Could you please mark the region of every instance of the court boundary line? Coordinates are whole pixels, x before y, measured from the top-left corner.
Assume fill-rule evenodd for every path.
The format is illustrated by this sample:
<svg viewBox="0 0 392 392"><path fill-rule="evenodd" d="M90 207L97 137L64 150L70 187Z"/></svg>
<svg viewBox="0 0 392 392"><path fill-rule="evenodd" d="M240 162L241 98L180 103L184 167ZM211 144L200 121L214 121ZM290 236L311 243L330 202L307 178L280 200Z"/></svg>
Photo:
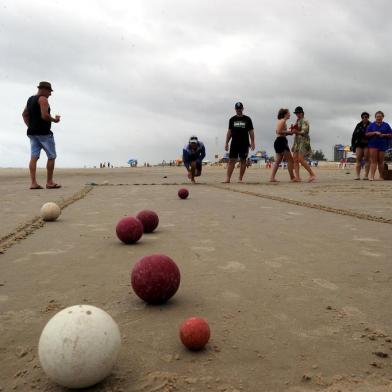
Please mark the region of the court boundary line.
<svg viewBox="0 0 392 392"><path fill-rule="evenodd" d="M364 220L387 224L392 224L392 219L385 218L368 214L365 214L348 210L331 207L325 205L296 200L283 197L243 190L235 189L229 187L225 187L213 184L208 184L207 186L225 191L229 191L248 195L279 202L317 210L336 214L341 215L348 216Z"/></svg>

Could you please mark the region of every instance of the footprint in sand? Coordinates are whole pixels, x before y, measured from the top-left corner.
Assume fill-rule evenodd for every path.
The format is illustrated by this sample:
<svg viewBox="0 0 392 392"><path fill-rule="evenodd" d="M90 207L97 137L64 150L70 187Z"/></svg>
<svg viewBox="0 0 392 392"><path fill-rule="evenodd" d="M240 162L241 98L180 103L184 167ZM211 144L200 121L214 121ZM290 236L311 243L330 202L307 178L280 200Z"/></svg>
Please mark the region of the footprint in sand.
<svg viewBox="0 0 392 392"><path fill-rule="evenodd" d="M240 298L240 295L234 292L230 291L223 291L221 295L224 299L231 300L236 300Z"/></svg>
<svg viewBox="0 0 392 392"><path fill-rule="evenodd" d="M215 248L214 247L202 246L195 246L191 247L191 250L196 251L207 252L211 252L215 251Z"/></svg>
<svg viewBox="0 0 392 392"><path fill-rule="evenodd" d="M338 290L338 286L336 285L335 284L323 279L313 279L312 281L321 287L331 290L335 291Z"/></svg>
<svg viewBox="0 0 392 392"><path fill-rule="evenodd" d="M362 249L360 252L361 255L371 257L380 257L385 255L378 253L369 251L365 249Z"/></svg>
<svg viewBox="0 0 392 392"><path fill-rule="evenodd" d="M244 264L234 261L230 261L232 262L228 262L224 267L218 267L221 269L228 271L237 272L245 270L246 268Z"/></svg>
<svg viewBox="0 0 392 392"><path fill-rule="evenodd" d="M273 268L281 268L282 266L282 264L276 261L265 261L265 264Z"/></svg>
<svg viewBox="0 0 392 392"><path fill-rule="evenodd" d="M6 295L0 295L0 302L4 302L8 301L8 298L10 298Z"/></svg>
<svg viewBox="0 0 392 392"><path fill-rule="evenodd" d="M36 252L33 252L32 255L36 255L40 256L47 255L56 255L64 253L68 253L67 252L66 250L56 249L58 250L52 250Z"/></svg>
<svg viewBox="0 0 392 392"><path fill-rule="evenodd" d="M354 237L355 242L356 241L367 242L381 242L381 240L367 237Z"/></svg>

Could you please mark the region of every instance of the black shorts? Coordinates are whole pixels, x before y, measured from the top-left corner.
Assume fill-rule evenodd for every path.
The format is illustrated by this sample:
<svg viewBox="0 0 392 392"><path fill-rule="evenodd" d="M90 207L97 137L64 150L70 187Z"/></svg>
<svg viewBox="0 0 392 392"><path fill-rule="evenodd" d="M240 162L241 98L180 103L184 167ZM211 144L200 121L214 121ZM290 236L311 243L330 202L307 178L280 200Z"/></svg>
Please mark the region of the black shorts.
<svg viewBox="0 0 392 392"><path fill-rule="evenodd" d="M274 148L276 153L278 154L282 154L286 151L290 151L288 144L288 141L286 137L277 137L274 143Z"/></svg>
<svg viewBox="0 0 392 392"><path fill-rule="evenodd" d="M368 143L366 142L360 142L356 144L355 144L352 149L354 153L356 152L356 148L362 148L360 149L368 148Z"/></svg>
<svg viewBox="0 0 392 392"><path fill-rule="evenodd" d="M231 159L238 159L243 160L247 159L249 150L249 144L247 143L241 143L236 141L232 141L230 146L229 157Z"/></svg>

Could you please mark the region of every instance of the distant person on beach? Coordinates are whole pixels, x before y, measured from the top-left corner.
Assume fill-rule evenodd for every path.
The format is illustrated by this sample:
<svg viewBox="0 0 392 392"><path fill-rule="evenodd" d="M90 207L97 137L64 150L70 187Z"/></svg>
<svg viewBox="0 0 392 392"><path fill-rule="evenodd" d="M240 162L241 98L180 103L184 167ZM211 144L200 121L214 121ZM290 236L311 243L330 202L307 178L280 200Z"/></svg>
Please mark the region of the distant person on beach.
<svg viewBox="0 0 392 392"><path fill-rule="evenodd" d="M240 102L236 102L235 107L236 115L230 118L226 137L225 150L229 152L229 161L227 167L227 174L225 183L230 183L231 177L238 159L240 160L240 165L239 182L242 182L247 165L247 159L249 150L249 146L253 151L255 148L255 142L253 124L251 118L243 114L244 105ZM229 142L230 144L230 150L229 147Z"/></svg>
<svg viewBox="0 0 392 392"><path fill-rule="evenodd" d="M202 162L206 155L205 146L196 136L192 136L189 140L188 144L183 148L183 163L186 168L188 173L188 177L192 183L195 183L195 177L200 177L202 170Z"/></svg>
<svg viewBox="0 0 392 392"><path fill-rule="evenodd" d="M287 161L288 165L288 169L291 181L296 181L293 168L294 164L293 158L288 145L287 135L293 135L293 132L287 130L287 121L290 117L290 113L288 109L283 108L279 110L277 117L276 132L277 137L274 143L274 147L276 154L276 156L271 175L269 182L278 182L275 177L279 167L282 161Z"/></svg>
<svg viewBox="0 0 392 392"><path fill-rule="evenodd" d="M356 176L355 180L360 180L360 175L362 164L363 158L365 161L365 174L362 180L368 180L369 171L370 167L369 150L368 145L368 139L366 136L366 131L370 123L369 120L369 113L363 112L361 116L362 121L357 124L352 135L351 146L352 151L356 154Z"/></svg>
<svg viewBox="0 0 392 392"><path fill-rule="evenodd" d="M392 136L392 130L389 124L383 121L384 117L384 113L381 111L377 111L375 114L375 122L371 123L368 127L366 133L368 140L368 144L370 160L370 179L371 181L375 180L375 173L378 165L379 176L380 174L380 180L384 180L384 156L385 152L389 147Z"/></svg>
<svg viewBox="0 0 392 392"><path fill-rule="evenodd" d="M47 174L46 189L53 189L62 187L53 181L53 177L56 155L55 141L51 127L51 122L58 123L60 120L60 115L52 117L50 113L50 108L48 100L53 90L50 83L44 81L39 83L37 94L30 97L22 114L23 119L27 127L27 136L29 137L31 146L31 157L29 167L31 182L30 189L44 189L38 183L36 177L36 172L37 162L40 157L40 153L43 148L48 158L47 165Z"/></svg>
<svg viewBox="0 0 392 392"><path fill-rule="evenodd" d="M295 136L294 141L292 148L294 164L294 172L296 177L296 181L301 182L300 173L300 165L304 167L309 174L308 182L313 182L316 178L315 174L306 160L306 158L310 156L311 152L310 137L309 135L310 125L308 120L304 118L304 111L302 107L296 107L294 112L297 116L297 120L295 124L290 128Z"/></svg>

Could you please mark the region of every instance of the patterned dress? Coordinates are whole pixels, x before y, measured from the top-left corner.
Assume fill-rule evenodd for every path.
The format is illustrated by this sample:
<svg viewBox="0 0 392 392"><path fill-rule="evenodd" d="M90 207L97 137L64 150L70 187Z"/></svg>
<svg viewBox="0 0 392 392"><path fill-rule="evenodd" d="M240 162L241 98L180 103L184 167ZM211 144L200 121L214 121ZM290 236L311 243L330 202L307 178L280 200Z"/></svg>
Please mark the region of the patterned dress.
<svg viewBox="0 0 392 392"><path fill-rule="evenodd" d="M311 153L311 147L310 143L309 130L310 126L308 121L304 118L298 120L297 121L296 125L299 132L303 132L303 135L296 134L294 140L294 142L292 148L292 152L299 153L305 156L309 156Z"/></svg>

